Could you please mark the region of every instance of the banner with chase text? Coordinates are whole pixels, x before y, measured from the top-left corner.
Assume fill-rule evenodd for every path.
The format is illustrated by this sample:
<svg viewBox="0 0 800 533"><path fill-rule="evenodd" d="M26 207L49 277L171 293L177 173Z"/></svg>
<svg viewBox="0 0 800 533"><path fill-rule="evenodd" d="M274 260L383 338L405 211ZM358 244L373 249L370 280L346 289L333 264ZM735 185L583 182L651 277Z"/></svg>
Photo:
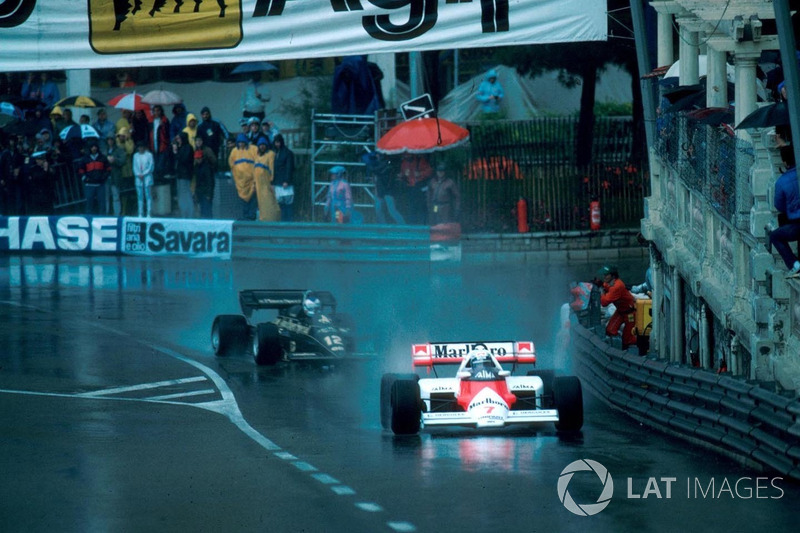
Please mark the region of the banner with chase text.
<svg viewBox="0 0 800 533"><path fill-rule="evenodd" d="M227 220L148 218L76 215L63 216L20 216L0 217L0 253L20 253L31 252L146 255L231 258L233 221Z"/></svg>
<svg viewBox="0 0 800 533"><path fill-rule="evenodd" d="M72 216L18 216L0 217L0 252L11 253L38 252L57 253L68 252L118 254L120 250L120 218L85 215L76 215Z"/></svg>
<svg viewBox="0 0 800 533"><path fill-rule="evenodd" d="M428 50L602 40L607 39L606 0L1 0L0 5L0 71L16 71L109 68L290 59Z"/></svg>

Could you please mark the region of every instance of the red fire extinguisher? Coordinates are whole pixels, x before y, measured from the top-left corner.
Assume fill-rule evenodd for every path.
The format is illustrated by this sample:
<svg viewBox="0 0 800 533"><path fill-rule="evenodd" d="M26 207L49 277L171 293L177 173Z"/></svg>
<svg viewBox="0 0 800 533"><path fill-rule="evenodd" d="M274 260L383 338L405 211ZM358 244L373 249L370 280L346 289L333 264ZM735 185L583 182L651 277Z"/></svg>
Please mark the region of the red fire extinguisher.
<svg viewBox="0 0 800 533"><path fill-rule="evenodd" d="M529 231L527 208L527 203L524 198L520 197L516 205L517 217L518 233L528 233Z"/></svg>
<svg viewBox="0 0 800 533"><path fill-rule="evenodd" d="M596 199L590 202L590 230L595 231L600 230L601 224L601 217L600 204L599 200Z"/></svg>

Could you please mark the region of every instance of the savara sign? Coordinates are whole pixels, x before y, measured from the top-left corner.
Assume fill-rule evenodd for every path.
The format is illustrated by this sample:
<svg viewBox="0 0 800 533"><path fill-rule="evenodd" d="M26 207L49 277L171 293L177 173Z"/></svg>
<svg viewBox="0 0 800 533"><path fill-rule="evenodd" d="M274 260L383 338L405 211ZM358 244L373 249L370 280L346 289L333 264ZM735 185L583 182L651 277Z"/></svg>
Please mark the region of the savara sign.
<svg viewBox="0 0 800 533"><path fill-rule="evenodd" d="M128 0L0 0L0 71L15 71L167 65L355 55L373 53L603 40L607 39L606 0Z"/></svg>
<svg viewBox="0 0 800 533"><path fill-rule="evenodd" d="M185 219L147 219L125 218L123 224L122 252L126 254L141 255L189 255L197 257L213 257L230 258L232 242L232 221Z"/></svg>
<svg viewBox="0 0 800 533"><path fill-rule="evenodd" d="M197 257L215 257L227 259L231 257L233 221L227 220L119 218L115 217L86 216L64 216L0 217L0 251L15 252L70 252L142 255L175 255Z"/></svg>

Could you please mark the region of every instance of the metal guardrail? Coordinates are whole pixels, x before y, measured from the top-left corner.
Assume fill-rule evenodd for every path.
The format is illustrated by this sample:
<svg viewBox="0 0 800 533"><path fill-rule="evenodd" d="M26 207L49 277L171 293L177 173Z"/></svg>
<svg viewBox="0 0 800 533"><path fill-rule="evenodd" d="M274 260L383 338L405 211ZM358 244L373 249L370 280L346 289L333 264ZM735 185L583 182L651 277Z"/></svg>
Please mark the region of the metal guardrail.
<svg viewBox="0 0 800 533"><path fill-rule="evenodd" d="M345 225L325 223L269 223L240 221L234 224L233 235L233 259L340 261L353 262L427 262L431 260L431 229L425 226L369 225Z"/></svg>
<svg viewBox="0 0 800 533"><path fill-rule="evenodd" d="M588 387L609 404L650 425L659 426L683 437L698 440L717 450L752 461L796 480L800 480L800 399L785 397L746 380L705 370L631 354L605 344L597 334L578 323L571 326L573 352L578 360L577 373Z"/></svg>

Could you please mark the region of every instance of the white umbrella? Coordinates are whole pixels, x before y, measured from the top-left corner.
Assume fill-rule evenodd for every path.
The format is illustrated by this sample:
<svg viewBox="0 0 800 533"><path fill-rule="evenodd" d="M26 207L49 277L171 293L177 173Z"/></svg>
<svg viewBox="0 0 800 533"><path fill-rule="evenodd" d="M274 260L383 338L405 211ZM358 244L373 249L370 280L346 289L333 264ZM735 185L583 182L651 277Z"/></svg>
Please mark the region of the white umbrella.
<svg viewBox="0 0 800 533"><path fill-rule="evenodd" d="M145 103L153 105L157 104L164 105L172 105L182 103L183 99L177 93L165 90L160 89L156 90L152 90L148 92L142 97L141 101Z"/></svg>

